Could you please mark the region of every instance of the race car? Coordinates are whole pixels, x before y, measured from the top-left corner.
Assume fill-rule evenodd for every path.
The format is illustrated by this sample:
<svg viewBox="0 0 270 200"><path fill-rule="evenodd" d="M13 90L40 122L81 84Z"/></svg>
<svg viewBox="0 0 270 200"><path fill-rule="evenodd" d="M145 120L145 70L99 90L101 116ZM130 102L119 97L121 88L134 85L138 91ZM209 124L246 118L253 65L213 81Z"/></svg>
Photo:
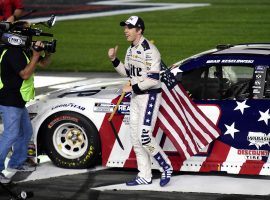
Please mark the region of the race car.
<svg viewBox="0 0 270 200"><path fill-rule="evenodd" d="M190 57L176 63L170 67L171 72L175 75L176 79L185 89L191 98L214 124L220 129L221 135L207 146L204 150L179 164L180 156L173 144L163 131L159 130L155 137L170 159L175 171L208 172L224 172L232 174L270 175L270 161L269 157L270 127L270 44L257 44L219 45L215 48ZM34 132L33 141L37 156L46 153L55 165L64 168L86 168L97 165L101 162L105 166L111 167L136 168L136 158L130 142L129 127L129 96L124 97L111 121L112 126L108 120L120 97L123 85L127 83L127 79L108 79L89 83L85 82L70 88L55 91L39 96L27 106L32 121ZM153 160L153 168L158 170L158 166Z"/></svg>

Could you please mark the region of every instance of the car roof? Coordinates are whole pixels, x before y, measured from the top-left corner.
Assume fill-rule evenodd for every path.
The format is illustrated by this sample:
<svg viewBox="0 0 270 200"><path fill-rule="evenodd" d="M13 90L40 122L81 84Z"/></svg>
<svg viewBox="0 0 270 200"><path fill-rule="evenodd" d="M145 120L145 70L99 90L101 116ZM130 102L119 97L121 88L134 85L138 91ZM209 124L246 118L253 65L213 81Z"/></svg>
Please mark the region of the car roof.
<svg viewBox="0 0 270 200"><path fill-rule="evenodd" d="M233 61L241 60L258 65L258 64L263 65L269 65L270 61L270 43L250 43L246 44L238 44L234 45L228 44L217 45L216 48L208 50L179 61L170 66L172 69L177 68L182 71L191 70L195 68L199 68L205 65L212 64L214 60L216 65L220 59L223 59ZM237 65L237 61L233 64ZM222 61L218 63L223 63ZM229 63L232 64L234 63Z"/></svg>
<svg viewBox="0 0 270 200"><path fill-rule="evenodd" d="M247 44L229 45L217 45L217 51L212 53L213 54L247 54L266 55L270 55L270 43L249 43L251 44Z"/></svg>

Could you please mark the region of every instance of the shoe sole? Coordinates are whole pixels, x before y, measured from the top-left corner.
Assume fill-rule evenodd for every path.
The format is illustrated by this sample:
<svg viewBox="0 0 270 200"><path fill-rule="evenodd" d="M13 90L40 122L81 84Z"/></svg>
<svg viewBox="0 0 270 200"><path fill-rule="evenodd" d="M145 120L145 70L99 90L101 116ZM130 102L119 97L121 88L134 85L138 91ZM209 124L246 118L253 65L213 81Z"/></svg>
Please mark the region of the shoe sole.
<svg viewBox="0 0 270 200"><path fill-rule="evenodd" d="M1 180L0 183L3 184L7 184L11 183L11 180L7 180L5 181Z"/></svg>
<svg viewBox="0 0 270 200"><path fill-rule="evenodd" d="M35 171L35 169L33 170L22 170L12 169L10 168L8 169L9 168L5 169L9 172L31 172Z"/></svg>

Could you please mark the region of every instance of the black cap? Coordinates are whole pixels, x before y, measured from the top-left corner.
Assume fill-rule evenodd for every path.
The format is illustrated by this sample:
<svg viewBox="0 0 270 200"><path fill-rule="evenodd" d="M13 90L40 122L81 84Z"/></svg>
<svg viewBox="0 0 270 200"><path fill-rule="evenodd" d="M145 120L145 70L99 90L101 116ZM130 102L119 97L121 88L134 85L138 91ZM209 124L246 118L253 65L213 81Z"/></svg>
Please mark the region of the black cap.
<svg viewBox="0 0 270 200"><path fill-rule="evenodd" d="M121 21L120 24L120 26L127 26L125 25L132 27L137 27L142 29L143 32L145 28L144 21L142 20L143 19L137 16L132 16L130 17L125 21Z"/></svg>

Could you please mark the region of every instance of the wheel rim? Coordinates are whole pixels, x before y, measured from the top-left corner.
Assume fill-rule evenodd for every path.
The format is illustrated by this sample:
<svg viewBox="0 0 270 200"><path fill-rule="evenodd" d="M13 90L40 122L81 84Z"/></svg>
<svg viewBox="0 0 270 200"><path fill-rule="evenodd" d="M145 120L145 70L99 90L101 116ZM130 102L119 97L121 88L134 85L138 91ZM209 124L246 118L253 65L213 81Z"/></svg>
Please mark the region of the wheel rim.
<svg viewBox="0 0 270 200"><path fill-rule="evenodd" d="M59 154L64 157L68 159L73 159L78 158L84 154L85 153L88 146L88 138L83 128L75 124L71 123L64 123L57 127L53 135L53 143L54 147Z"/></svg>

